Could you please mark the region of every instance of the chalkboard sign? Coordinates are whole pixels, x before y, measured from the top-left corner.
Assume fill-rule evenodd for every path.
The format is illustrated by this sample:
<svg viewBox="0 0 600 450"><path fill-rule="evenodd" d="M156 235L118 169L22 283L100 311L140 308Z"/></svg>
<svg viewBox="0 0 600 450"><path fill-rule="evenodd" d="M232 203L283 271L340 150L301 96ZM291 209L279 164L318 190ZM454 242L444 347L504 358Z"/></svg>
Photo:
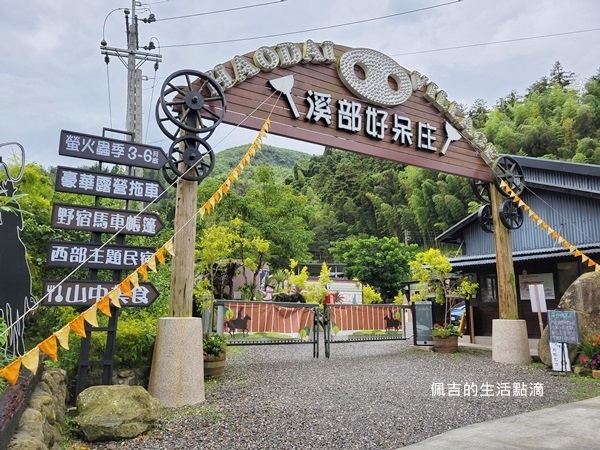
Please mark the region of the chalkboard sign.
<svg viewBox="0 0 600 450"><path fill-rule="evenodd" d="M579 331L577 317L577 313L574 311L558 310L548 310L549 342L577 344L579 343Z"/></svg>
<svg viewBox="0 0 600 450"><path fill-rule="evenodd" d="M414 338L414 345L433 345L432 329L433 327L433 306L432 302L426 301L421 302L415 302L413 305L413 316Z"/></svg>

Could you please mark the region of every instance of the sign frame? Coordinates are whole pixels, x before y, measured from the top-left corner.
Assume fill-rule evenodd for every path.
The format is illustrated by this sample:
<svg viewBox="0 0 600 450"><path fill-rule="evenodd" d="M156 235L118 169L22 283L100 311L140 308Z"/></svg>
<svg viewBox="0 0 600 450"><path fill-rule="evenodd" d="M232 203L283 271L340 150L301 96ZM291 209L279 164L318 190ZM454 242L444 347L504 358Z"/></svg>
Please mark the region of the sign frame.
<svg viewBox="0 0 600 450"><path fill-rule="evenodd" d="M88 307L93 305L121 282L113 281L68 280L64 281L44 280L43 287L44 298L41 303L44 306L57 306ZM146 289L149 298L146 304L136 303L131 303L133 300L121 293L119 297L122 306L131 307L149 307L158 298L160 294L152 283L148 282L139 282L140 289ZM49 289L54 285L58 285L60 282L59 293L63 298L63 289L73 291L67 291L69 296L73 292L78 296L85 291L85 301L70 301L68 300L53 302L53 294ZM140 295L138 288L132 286L132 291L133 299ZM98 296L89 295L94 289L98 291Z"/></svg>
<svg viewBox="0 0 600 450"><path fill-rule="evenodd" d="M78 267L102 270L135 270L155 253L155 249L148 247L139 247L112 245L106 245L100 250L102 244L81 243L77 242L57 241L49 241L48 246L47 261L46 266L49 267L73 268ZM54 261L52 257L54 249L58 252L57 246L67 248L86 248L85 255L77 256L73 262L70 249L66 256L67 261ZM96 261L100 258L101 251L106 259L109 255L116 256L117 252L130 253L125 256L124 260L136 259L128 263L101 263ZM86 261L87 257L93 255L93 251L97 249L99 253L92 259ZM149 258L143 259L144 254L147 254Z"/></svg>
<svg viewBox="0 0 600 450"><path fill-rule="evenodd" d="M119 232L119 234L128 235L155 236L164 228L164 224L161 219L159 214L154 212L142 212L126 210L106 208L93 206L73 205L58 203L53 203L51 222L51 226L54 228L81 231L85 231L105 233L114 233ZM104 220L109 223L118 222L114 227L104 228L98 225L81 225L66 223L61 223L59 219L59 208L67 208L76 211L85 211L93 213L109 214ZM144 221L152 218L157 220L157 225L154 231L145 232ZM136 218L140 218L140 230L131 229L130 226L136 225L131 223ZM121 220L117 216L123 216ZM123 225L119 226L122 221Z"/></svg>
<svg viewBox="0 0 600 450"><path fill-rule="evenodd" d="M65 130L61 130L59 142L59 155L87 159L121 165L131 166L157 170L162 168L169 160L161 147L136 142L110 138ZM108 154L97 154L99 143L103 142L102 146ZM83 149L79 150L79 140L82 140ZM68 137L74 137L78 138L76 142Z"/></svg>
<svg viewBox="0 0 600 450"><path fill-rule="evenodd" d="M131 200L145 202L152 202L158 201L165 192L163 187L159 181L143 178L125 175L117 175L67 167L62 166L58 166L56 171L55 190L61 192L65 192L126 200ZM106 192L98 189L101 184L99 179L101 176L104 181L110 180L110 191ZM143 187L143 192L148 192L148 186L152 186L152 191L156 190L156 195L138 194L139 189ZM122 192L112 192L116 180L124 191ZM71 177L65 176L68 171L76 175L75 180ZM64 186L65 181L71 184L75 182L80 186ZM80 187L81 183L85 178L85 187Z"/></svg>

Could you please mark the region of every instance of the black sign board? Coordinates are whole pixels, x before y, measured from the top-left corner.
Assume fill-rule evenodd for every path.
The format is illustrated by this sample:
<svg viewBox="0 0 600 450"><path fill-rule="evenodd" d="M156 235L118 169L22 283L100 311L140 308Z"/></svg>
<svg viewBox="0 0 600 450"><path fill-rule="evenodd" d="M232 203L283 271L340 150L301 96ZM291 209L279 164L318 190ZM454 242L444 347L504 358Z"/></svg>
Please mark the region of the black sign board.
<svg viewBox="0 0 600 450"><path fill-rule="evenodd" d="M573 311L562 310L548 310L549 342L560 343L579 344L579 330L577 317L577 313Z"/></svg>
<svg viewBox="0 0 600 450"><path fill-rule="evenodd" d="M117 164L154 169L160 169L168 162L162 148L141 143L114 139L98 136L90 135L82 133L62 130L60 135L59 150L59 155L76 157Z"/></svg>
<svg viewBox="0 0 600 450"><path fill-rule="evenodd" d="M55 186L55 191L92 195L111 198L149 202L155 200L165 191L158 181L135 177L94 172L78 169L68 168L58 166L57 170Z"/></svg>
<svg viewBox="0 0 600 450"><path fill-rule="evenodd" d="M58 281L44 281L44 293L45 297L41 304L47 306L91 306L111 291L118 283L114 282L84 281L64 281L61 283ZM121 294L119 299L122 306L143 307L150 306L158 297L159 293L151 283L141 282L138 289L132 286L132 297Z"/></svg>
<svg viewBox="0 0 600 450"><path fill-rule="evenodd" d="M93 207L74 205L54 204L52 214L51 225L55 228L95 232L114 233L119 232L123 234L150 236L154 236L163 228L163 224L157 213L140 213L135 211L131 211Z"/></svg>
<svg viewBox="0 0 600 450"><path fill-rule="evenodd" d="M414 339L414 345L433 345L432 329L433 327L433 303L429 301L419 301L414 303L413 304L413 317Z"/></svg>
<svg viewBox="0 0 600 450"><path fill-rule="evenodd" d="M71 242L49 242L48 249L47 267L82 267L94 269L119 270L131 270L136 269L152 256L156 250L151 248L139 247L115 246L104 246L102 249L100 244L73 243Z"/></svg>

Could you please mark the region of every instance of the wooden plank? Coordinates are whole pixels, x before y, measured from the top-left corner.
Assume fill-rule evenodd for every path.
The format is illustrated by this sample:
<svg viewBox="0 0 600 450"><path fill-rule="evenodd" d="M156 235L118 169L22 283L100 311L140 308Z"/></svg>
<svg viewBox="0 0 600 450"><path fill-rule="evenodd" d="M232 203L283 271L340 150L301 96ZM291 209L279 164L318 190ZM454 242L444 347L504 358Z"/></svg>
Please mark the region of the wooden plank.
<svg viewBox="0 0 600 450"><path fill-rule="evenodd" d="M463 134L463 138L450 144L446 155L417 149L417 122L427 123L436 129L434 146L439 150L447 139L445 130L446 118L432 103L425 99L422 91L415 92L406 102L393 108L375 107L379 111L384 111L388 114L384 139L380 140L367 135L364 128L365 121L364 112L368 105L349 91L339 78L335 64L321 65L307 63L284 68L279 67L270 72L261 72L226 91L227 110L224 123L259 130L268 116L272 122L271 133L290 138L349 151L433 170L486 181L492 181L491 170L483 160L477 150ZM359 102L362 106L363 125L360 131L355 133L337 128L336 120L338 111L337 102L342 99ZM332 122L328 127L323 120L315 123L304 120L309 108L305 95L309 90L332 95L332 101L330 106ZM412 144L409 148L392 142L393 114L411 118ZM290 94L300 114L299 120L293 117L286 97L273 91L268 81L293 74L295 82ZM338 56L345 52L346 47L336 46L335 51ZM252 61L253 52L244 55L247 60ZM223 64L233 74L230 62Z"/></svg>

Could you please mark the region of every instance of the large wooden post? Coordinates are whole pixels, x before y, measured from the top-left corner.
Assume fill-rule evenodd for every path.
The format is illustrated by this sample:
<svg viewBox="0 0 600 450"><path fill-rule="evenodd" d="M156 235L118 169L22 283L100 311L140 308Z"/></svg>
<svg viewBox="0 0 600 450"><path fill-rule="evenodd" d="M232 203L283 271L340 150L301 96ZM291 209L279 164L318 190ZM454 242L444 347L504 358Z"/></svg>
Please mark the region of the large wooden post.
<svg viewBox="0 0 600 450"><path fill-rule="evenodd" d="M501 223L499 215L500 205L504 199L492 183L489 188L494 232L499 310L499 319L492 320L492 359L498 362L514 364L527 364L531 362L526 322L518 319L518 308L514 268L512 257L512 245L510 231Z"/></svg>
<svg viewBox="0 0 600 450"><path fill-rule="evenodd" d="M177 233L174 239L174 256L172 265L170 317L192 317L194 269L194 252L196 236L196 223L195 216L197 204L197 181L189 181L179 178L177 186L176 215L174 221L174 228Z"/></svg>
<svg viewBox="0 0 600 450"><path fill-rule="evenodd" d="M499 308L499 315L500 319L518 319L518 309L514 268L512 257L512 244L510 232L501 222L499 216L500 205L505 199L492 183L489 188L494 232L494 236L496 256L496 262Z"/></svg>

